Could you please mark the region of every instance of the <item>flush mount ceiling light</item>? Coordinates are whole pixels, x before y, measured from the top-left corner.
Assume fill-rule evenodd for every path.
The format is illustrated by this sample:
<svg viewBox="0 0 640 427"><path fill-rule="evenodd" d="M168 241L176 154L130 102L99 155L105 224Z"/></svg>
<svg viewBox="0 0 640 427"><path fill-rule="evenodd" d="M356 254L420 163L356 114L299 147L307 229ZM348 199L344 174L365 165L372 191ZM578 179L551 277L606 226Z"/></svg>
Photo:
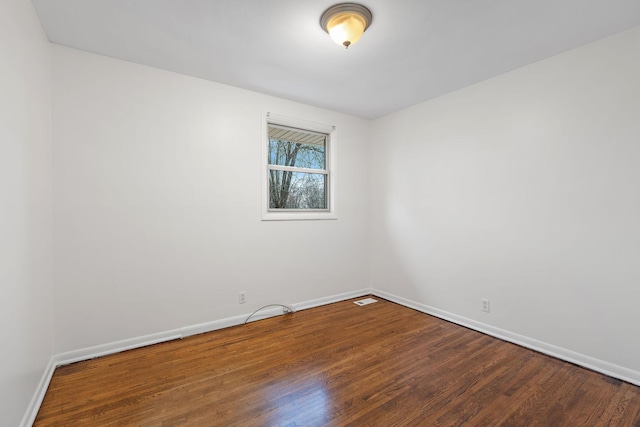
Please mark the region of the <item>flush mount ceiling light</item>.
<svg viewBox="0 0 640 427"><path fill-rule="evenodd" d="M358 41L364 32L370 26L372 19L372 15L369 9L359 4L351 3L345 3L332 6L323 13L320 20L320 25L331 37L337 44L345 46L347 48Z"/></svg>

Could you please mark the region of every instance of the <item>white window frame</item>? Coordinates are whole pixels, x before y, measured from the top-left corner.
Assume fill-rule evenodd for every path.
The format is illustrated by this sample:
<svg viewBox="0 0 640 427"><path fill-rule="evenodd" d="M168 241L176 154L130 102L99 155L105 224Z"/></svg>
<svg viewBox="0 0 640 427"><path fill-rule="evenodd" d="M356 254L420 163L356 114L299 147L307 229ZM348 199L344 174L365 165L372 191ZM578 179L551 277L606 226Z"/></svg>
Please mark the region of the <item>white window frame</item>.
<svg viewBox="0 0 640 427"><path fill-rule="evenodd" d="M335 126L318 123L267 112L263 116L263 129L261 142L262 150L262 165L261 169L262 193L262 221L277 220L320 220L337 219L336 194L337 171L336 164L337 131ZM327 134L325 153L327 192L327 209L320 210L304 209L269 209L269 169L280 169L268 166L268 128L270 124L296 128L301 130ZM318 172L311 170L310 172Z"/></svg>

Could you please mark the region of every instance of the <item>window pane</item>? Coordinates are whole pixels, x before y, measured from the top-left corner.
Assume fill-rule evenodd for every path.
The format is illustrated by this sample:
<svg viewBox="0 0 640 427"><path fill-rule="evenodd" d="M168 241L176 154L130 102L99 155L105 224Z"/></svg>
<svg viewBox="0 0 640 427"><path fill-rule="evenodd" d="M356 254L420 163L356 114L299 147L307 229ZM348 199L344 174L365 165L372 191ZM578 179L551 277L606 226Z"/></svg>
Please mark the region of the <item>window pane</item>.
<svg viewBox="0 0 640 427"><path fill-rule="evenodd" d="M269 196L270 200L269 205L269 209L327 209L326 198L326 175L322 174L300 173L287 171L269 170Z"/></svg>
<svg viewBox="0 0 640 427"><path fill-rule="evenodd" d="M268 163L274 165L314 169L326 169L326 135L311 133L285 128L269 126L269 140Z"/></svg>

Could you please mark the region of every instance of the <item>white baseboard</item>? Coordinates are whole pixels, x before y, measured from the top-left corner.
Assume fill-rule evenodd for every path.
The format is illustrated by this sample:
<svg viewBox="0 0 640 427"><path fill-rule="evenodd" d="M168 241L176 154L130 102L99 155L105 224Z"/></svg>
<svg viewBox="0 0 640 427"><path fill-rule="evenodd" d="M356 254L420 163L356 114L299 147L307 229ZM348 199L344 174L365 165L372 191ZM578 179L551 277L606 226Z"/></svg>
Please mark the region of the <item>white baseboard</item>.
<svg viewBox="0 0 640 427"><path fill-rule="evenodd" d="M118 341L57 354L52 357L56 367L104 356L150 345L181 338L182 336L179 329L167 331Z"/></svg>
<svg viewBox="0 0 640 427"><path fill-rule="evenodd" d="M413 309L492 336L530 349L586 368L629 383L640 386L640 372L582 354L528 337L470 319L398 296L374 288L370 292L377 296Z"/></svg>
<svg viewBox="0 0 640 427"><path fill-rule="evenodd" d="M240 315L231 317L184 327L179 329L180 337L181 338L225 328L242 324L249 314Z"/></svg>
<svg viewBox="0 0 640 427"><path fill-rule="evenodd" d="M241 315L232 317L185 327L178 329L183 337L208 332L233 326L239 325L245 322L251 313ZM370 294L372 290L369 288L359 290L335 295L316 299L299 303L288 304L297 311L308 309ZM264 319L284 314L282 307L268 307L255 314L251 319L252 321Z"/></svg>
<svg viewBox="0 0 640 427"><path fill-rule="evenodd" d="M56 367L53 356L52 357L44 371L39 383L20 424L20 427L31 427L35 421L38 412L43 400Z"/></svg>
<svg viewBox="0 0 640 427"><path fill-rule="evenodd" d="M312 308L333 303L355 298L362 296L372 294L372 288L366 288L360 290L339 294L331 296L308 301L294 304L291 305L297 310L303 310Z"/></svg>
<svg viewBox="0 0 640 427"><path fill-rule="evenodd" d="M251 313L244 314L167 331L128 339L57 354L51 357L20 425L22 427L28 427L32 425L36 417L45 395L56 367L73 363L150 345L182 338L189 336L243 324ZM321 298L290 305L297 311L303 310L370 294L371 288L366 288L359 290ZM264 309L251 319L256 320L283 314L283 309Z"/></svg>

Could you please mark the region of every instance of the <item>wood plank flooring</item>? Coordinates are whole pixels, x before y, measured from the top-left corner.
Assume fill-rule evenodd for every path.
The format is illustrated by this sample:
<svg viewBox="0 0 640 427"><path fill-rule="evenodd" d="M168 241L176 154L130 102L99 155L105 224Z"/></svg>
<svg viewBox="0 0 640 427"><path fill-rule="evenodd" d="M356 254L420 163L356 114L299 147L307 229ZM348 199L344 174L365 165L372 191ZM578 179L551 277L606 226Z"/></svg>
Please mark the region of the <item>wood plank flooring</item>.
<svg viewBox="0 0 640 427"><path fill-rule="evenodd" d="M36 426L450 426L640 426L640 388L418 312L375 297L380 302L362 307L346 301L235 327L57 368L36 420Z"/></svg>

